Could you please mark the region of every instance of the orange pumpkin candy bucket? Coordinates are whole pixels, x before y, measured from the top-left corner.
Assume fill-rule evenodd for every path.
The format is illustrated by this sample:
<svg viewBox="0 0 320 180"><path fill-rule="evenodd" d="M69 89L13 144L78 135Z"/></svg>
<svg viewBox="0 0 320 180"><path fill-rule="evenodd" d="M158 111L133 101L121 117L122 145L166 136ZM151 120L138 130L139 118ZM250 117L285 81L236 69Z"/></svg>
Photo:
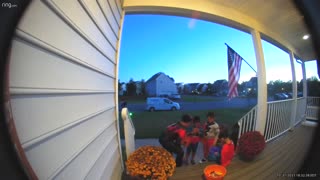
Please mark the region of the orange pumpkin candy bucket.
<svg viewBox="0 0 320 180"><path fill-rule="evenodd" d="M204 171L204 175L206 179L207 180L223 180L223 179L227 172L226 168L223 166L218 165L214 164L215 165L210 165L205 168Z"/></svg>

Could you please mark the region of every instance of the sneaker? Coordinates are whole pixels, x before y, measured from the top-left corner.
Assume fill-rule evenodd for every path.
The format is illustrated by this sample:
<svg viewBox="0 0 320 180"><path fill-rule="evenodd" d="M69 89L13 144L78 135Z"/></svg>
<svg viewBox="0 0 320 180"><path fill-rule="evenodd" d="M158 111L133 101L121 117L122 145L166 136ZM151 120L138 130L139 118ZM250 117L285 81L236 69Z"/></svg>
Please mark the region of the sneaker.
<svg viewBox="0 0 320 180"><path fill-rule="evenodd" d="M193 160L191 160L191 164L194 165L195 165L195 161Z"/></svg>
<svg viewBox="0 0 320 180"><path fill-rule="evenodd" d="M203 163L207 162L207 159L203 158L203 159L199 161L199 163Z"/></svg>

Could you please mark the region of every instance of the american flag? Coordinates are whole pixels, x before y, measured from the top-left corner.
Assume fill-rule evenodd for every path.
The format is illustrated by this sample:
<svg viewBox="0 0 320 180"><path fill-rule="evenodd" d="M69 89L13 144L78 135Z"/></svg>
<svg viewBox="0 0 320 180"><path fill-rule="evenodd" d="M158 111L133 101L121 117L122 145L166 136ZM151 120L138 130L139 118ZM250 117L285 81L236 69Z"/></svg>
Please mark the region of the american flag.
<svg viewBox="0 0 320 180"><path fill-rule="evenodd" d="M238 92L237 88L239 79L240 79L240 75L241 65L243 58L231 48L228 45L228 69L229 73L228 77L229 79L228 84L229 88L228 97L230 101L230 99L238 96Z"/></svg>

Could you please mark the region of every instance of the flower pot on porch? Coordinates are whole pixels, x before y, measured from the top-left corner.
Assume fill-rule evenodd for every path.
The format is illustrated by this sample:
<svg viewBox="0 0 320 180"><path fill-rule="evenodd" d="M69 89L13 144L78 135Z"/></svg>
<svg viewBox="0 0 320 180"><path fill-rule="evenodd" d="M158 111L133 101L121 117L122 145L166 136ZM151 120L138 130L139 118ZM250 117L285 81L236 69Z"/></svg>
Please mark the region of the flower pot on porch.
<svg viewBox="0 0 320 180"><path fill-rule="evenodd" d="M242 134L240 138L238 147L237 148L237 152L241 160L248 161L252 161L264 150L265 146L265 140L261 133L257 131L252 131L250 132L249 132Z"/></svg>
<svg viewBox="0 0 320 180"><path fill-rule="evenodd" d="M128 180L146 180L153 179L157 180L169 179L173 174L175 170L176 165L175 160L171 154L162 147L152 146L142 146L131 154L128 159L126 163L126 176Z"/></svg>

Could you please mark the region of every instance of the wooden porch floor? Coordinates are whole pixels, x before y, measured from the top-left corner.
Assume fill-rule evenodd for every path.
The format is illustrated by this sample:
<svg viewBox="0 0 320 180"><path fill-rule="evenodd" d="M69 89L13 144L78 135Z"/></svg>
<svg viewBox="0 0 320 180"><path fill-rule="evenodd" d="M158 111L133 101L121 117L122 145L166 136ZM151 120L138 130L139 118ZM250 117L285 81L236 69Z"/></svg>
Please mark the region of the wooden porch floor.
<svg viewBox="0 0 320 180"><path fill-rule="evenodd" d="M293 131L284 133L283 135L268 143L267 144L265 149L254 161L250 162L245 162L241 160L236 156L233 160L231 164L227 168L227 174L224 179L227 180L237 179L238 180L245 179L243 180L260 179L290 179L287 177L277 177L278 174L290 173L294 173L298 171L301 164L302 163L310 145L315 128L313 127L301 125L297 125ZM169 180L202 180L203 169L211 163L206 163L204 164L199 164L179 167L174 174Z"/></svg>

